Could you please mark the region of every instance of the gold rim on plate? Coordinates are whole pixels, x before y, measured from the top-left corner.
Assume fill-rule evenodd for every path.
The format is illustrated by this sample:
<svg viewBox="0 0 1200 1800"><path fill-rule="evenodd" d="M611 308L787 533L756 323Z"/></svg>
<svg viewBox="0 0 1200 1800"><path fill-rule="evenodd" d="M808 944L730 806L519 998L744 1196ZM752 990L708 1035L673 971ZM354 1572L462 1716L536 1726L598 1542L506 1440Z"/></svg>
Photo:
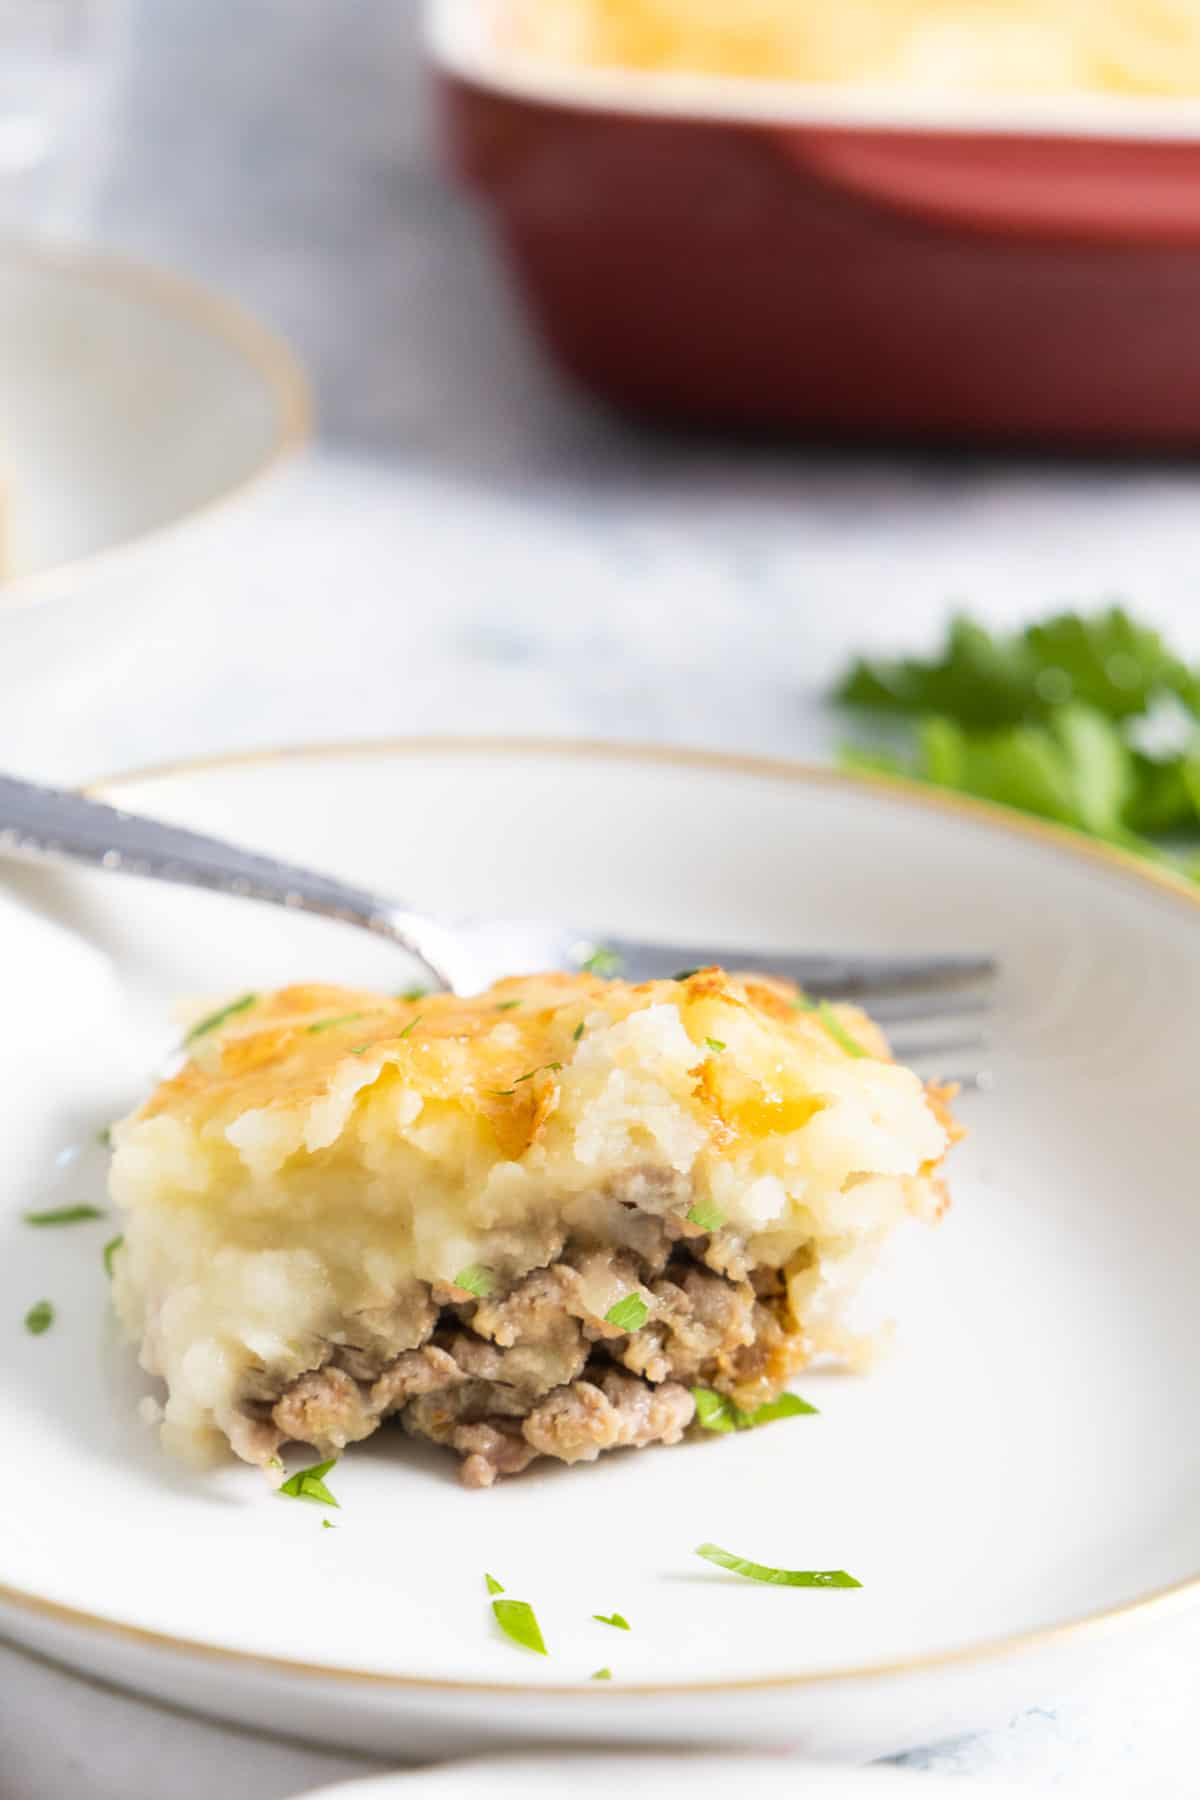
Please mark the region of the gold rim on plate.
<svg viewBox="0 0 1200 1800"><path fill-rule="evenodd" d="M161 541L240 498L307 443L312 434L313 410L310 382L295 352L280 336L230 297L176 272L105 251L0 241L0 268L17 263L70 275L79 282L120 294L187 323L198 335L219 340L239 357L272 398L273 426L270 442L249 471L172 518L90 552L0 582L0 611L37 603L61 591L64 582L82 578L124 554Z"/></svg>
<svg viewBox="0 0 1200 1800"><path fill-rule="evenodd" d="M781 758L656 745L565 739L429 735L394 739L354 740L219 754L150 765L98 779L85 790L98 796L144 783L283 762L371 756L449 755L519 755L642 763L871 793L1031 841L1070 860L1100 867L1200 913L1200 892L1185 881L1128 853L995 805L885 775L843 771ZM545 1700L592 1698L602 1705L613 1695L638 1698L765 1694L799 1688L867 1683L972 1667L1012 1656L1051 1649L1086 1632L1095 1634L1176 1610L1200 1596L1199 1572L1131 1600L1049 1626L900 1660L755 1678L675 1683L567 1684L548 1686L427 1678L297 1661L174 1636L82 1611L0 1583L0 1606L59 1626L84 1630L139 1648L285 1677L457 1698L472 1695Z"/></svg>

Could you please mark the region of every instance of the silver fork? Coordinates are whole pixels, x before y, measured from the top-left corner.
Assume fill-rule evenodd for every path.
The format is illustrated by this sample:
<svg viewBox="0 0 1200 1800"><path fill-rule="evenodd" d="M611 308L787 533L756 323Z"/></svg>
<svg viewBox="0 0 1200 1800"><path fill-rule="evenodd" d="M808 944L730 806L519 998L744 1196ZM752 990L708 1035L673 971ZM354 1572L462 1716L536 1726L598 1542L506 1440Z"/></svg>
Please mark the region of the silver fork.
<svg viewBox="0 0 1200 1800"><path fill-rule="evenodd" d="M975 1022L987 1005L995 963L988 954L787 952L707 944L646 942L552 921L432 918L364 888L94 800L79 793L0 776L0 854L56 863L74 863L262 901L356 925L397 944L418 962L438 986L470 995L502 976L551 969L616 974L634 982L714 964L739 972L765 972L795 981L813 998L854 1000L866 1005L881 1024L905 1028L892 1034L896 1054L948 1073L951 1058L980 1051L987 1041ZM955 1070L951 1077L979 1087L987 1082L978 1066ZM951 1038L940 1030L946 1020L957 1021Z"/></svg>

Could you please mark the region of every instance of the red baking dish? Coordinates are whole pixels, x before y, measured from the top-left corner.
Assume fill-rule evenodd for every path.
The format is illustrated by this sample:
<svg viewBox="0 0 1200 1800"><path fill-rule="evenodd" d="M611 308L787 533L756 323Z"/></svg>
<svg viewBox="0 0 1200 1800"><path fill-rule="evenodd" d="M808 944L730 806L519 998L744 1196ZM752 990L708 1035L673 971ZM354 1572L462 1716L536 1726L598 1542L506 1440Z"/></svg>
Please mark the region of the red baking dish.
<svg viewBox="0 0 1200 1800"><path fill-rule="evenodd" d="M1200 103L1081 96L1059 102L895 95L730 79L552 67L501 48L489 26L487 0L431 0L426 17L454 166L487 200L532 313L559 362L588 388L624 409L667 422L815 435L1178 450L1200 446Z"/></svg>

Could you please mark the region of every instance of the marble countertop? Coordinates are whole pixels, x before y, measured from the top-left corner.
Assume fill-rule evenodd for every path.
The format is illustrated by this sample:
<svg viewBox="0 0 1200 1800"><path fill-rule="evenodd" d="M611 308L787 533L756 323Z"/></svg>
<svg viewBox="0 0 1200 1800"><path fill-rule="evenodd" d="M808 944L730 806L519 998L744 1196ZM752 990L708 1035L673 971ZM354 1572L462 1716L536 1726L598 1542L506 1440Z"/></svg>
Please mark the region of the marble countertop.
<svg viewBox="0 0 1200 1800"><path fill-rule="evenodd" d="M1192 465L738 451L631 430L562 387L541 361L472 207L446 187L434 159L411 0L380 10L333 0L128 0L125 43L100 150L62 198L54 223L72 235L174 264L230 290L288 332L316 373L323 427L319 449L179 564L146 629L64 707L47 707L45 693L6 694L0 713L0 762L62 780L209 751L292 741L441 730L625 737L827 757L837 730L819 696L852 645L924 642L956 600L997 619L1124 594L1200 653L1200 472ZM363 1765L154 1709L0 1646L0 1800L144 1800L291 1796ZM1168 1644L1114 1653L1109 1672L1088 1692L1015 1719L1008 1728L909 1758L923 1770L1170 1798L1195 1793L1191 1739L1200 1623Z"/></svg>

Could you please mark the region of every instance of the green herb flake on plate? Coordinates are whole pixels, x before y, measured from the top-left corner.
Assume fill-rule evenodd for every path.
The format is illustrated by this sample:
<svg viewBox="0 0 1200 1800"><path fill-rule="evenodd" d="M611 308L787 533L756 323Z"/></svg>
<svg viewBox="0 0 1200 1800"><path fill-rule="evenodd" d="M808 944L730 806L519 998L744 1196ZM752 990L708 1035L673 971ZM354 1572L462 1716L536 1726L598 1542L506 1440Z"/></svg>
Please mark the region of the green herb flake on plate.
<svg viewBox="0 0 1200 1800"><path fill-rule="evenodd" d="M765 1584L801 1588L859 1588L862 1584L844 1571L789 1570L762 1564L735 1555L710 1542L697 1547L695 1554L720 1567L744 1578Z"/></svg>

